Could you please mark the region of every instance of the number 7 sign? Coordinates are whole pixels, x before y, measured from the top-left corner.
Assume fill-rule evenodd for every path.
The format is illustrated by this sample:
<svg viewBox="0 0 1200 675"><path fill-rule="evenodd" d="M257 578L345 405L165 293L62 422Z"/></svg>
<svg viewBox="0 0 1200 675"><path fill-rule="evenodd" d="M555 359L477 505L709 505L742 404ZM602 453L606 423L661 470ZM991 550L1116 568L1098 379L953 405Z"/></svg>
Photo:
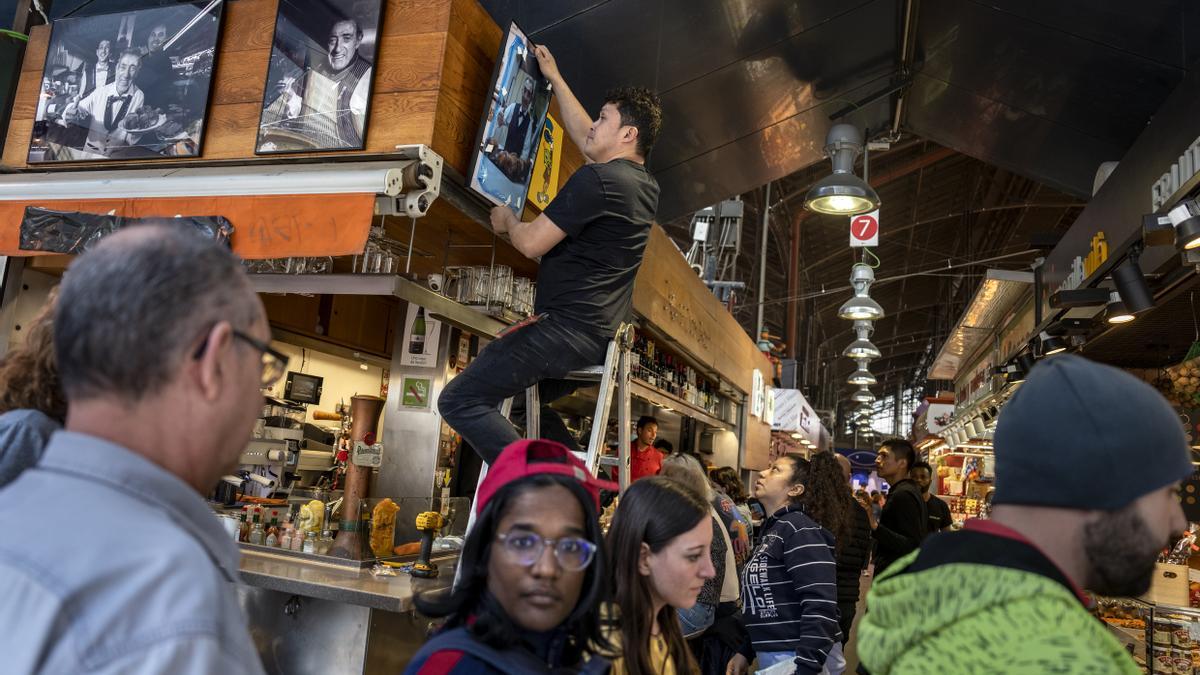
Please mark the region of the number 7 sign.
<svg viewBox="0 0 1200 675"><path fill-rule="evenodd" d="M878 247L879 225L879 209L871 212L850 217L850 247Z"/></svg>

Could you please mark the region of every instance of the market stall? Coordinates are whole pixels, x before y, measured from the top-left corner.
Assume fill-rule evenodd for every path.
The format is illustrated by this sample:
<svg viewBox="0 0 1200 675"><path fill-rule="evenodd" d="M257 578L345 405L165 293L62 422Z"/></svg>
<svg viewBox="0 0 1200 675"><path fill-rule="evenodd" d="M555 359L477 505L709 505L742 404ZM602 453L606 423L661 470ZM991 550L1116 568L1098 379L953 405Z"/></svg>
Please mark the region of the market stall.
<svg viewBox="0 0 1200 675"><path fill-rule="evenodd" d="M431 539L443 582L452 572L474 489L475 456L437 413L438 393L499 331L531 313L537 265L487 229L489 203L468 188L473 150L504 33L473 0L382 3L375 55L376 75L361 147L281 151L280 133L264 151L264 82L274 61L271 30L282 5L272 0L230 2L207 62L213 99L195 146L155 147L153 156L123 150L98 162L70 152L66 133L45 134L44 71L60 54L49 26L32 30L2 163L13 173L0 177L0 252L10 256L2 317L9 339L85 243L117 228L152 218L211 219L228 227L228 243L243 259L267 310L276 349L289 358L288 376L272 392L238 472L213 489L214 508L225 513L244 548L242 596L269 671L324 672L310 645L335 644L339 672L394 672L424 638L424 626L410 614L412 592L421 585L409 576L421 539ZM770 430L763 377L772 367L658 226L653 228L633 291L637 338L632 351L631 411L661 418L661 432L681 450L721 452L724 463L757 470L767 466ZM559 403L571 429L585 439L594 425L611 446L620 435L609 419L595 419L597 390L590 387ZM583 162L577 150L567 143L553 156L551 193ZM30 223L32 212L78 228L70 242L40 236ZM417 526L417 515L441 515L440 527ZM529 194L528 214L545 205L545 194ZM388 633L389 641L371 640L376 630Z"/></svg>

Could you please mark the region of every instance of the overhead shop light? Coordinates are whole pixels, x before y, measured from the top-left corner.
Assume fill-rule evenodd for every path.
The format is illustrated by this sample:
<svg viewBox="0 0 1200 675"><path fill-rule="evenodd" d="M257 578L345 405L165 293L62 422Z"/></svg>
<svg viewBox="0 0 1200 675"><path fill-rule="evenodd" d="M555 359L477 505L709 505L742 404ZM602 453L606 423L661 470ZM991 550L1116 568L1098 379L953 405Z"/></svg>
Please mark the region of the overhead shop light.
<svg viewBox="0 0 1200 675"><path fill-rule="evenodd" d="M985 342L993 336L999 326L1008 319L1011 310L1028 291L1034 280L1034 276L1031 272L988 269L972 299L943 343L929 370L929 379L954 380L968 358Z"/></svg>
<svg viewBox="0 0 1200 675"><path fill-rule="evenodd" d="M1110 294L1110 298L1105 309L1105 321L1110 324L1123 324L1133 321L1137 316L1128 310L1118 291L1114 290Z"/></svg>
<svg viewBox="0 0 1200 675"><path fill-rule="evenodd" d="M981 438L986 434L986 428L984 422L981 417L976 417L971 422L971 429L972 433L975 438Z"/></svg>
<svg viewBox="0 0 1200 675"><path fill-rule="evenodd" d="M873 403L876 399L875 395L870 390L865 387L862 387L851 396L851 400L860 403Z"/></svg>
<svg viewBox="0 0 1200 675"><path fill-rule="evenodd" d="M67 200L292 195L367 193L395 199L386 206L390 212L417 217L423 216L440 193L442 185L443 159L425 146L402 146L395 160L382 161L305 164L204 167L167 167L131 170L24 173L0 176L0 201L29 200L31 196L46 200Z"/></svg>
<svg viewBox="0 0 1200 675"><path fill-rule="evenodd" d="M881 354L880 350L869 339L874 330L870 321L860 320L854 323L854 328L857 338L843 350L843 356L860 361L867 361L879 358Z"/></svg>
<svg viewBox="0 0 1200 675"><path fill-rule="evenodd" d="M847 380L848 384L855 385L866 386L875 385L877 382L877 378L867 370L867 360L861 361L858 367Z"/></svg>
<svg viewBox="0 0 1200 675"><path fill-rule="evenodd" d="M1175 230L1175 240L1178 247L1183 250L1190 250L1200 247L1200 208L1194 200L1188 199L1182 201L1168 212L1168 217Z"/></svg>
<svg viewBox="0 0 1200 675"><path fill-rule="evenodd" d="M1151 309L1155 306L1153 295L1139 264L1140 251L1136 246L1124 261L1112 270L1111 276L1122 301L1129 312L1136 315Z"/></svg>
<svg viewBox="0 0 1200 675"><path fill-rule="evenodd" d="M824 152L831 160L833 173L812 186L806 195L804 205L806 209L823 214L851 216L869 212L877 208L880 203L879 196L871 186L853 173L854 164L863 147L863 136L856 126L848 124L836 124L828 131Z"/></svg>
<svg viewBox="0 0 1200 675"><path fill-rule="evenodd" d="M844 303L839 309L838 314L840 318L850 320L863 320L872 321L882 318L884 314L882 306L869 296L869 287L875 281L874 269L864 263L856 263L852 268L850 282L856 294Z"/></svg>
<svg viewBox="0 0 1200 675"><path fill-rule="evenodd" d="M1062 353L1068 349L1068 345L1065 340L1057 336L1052 335L1045 331L1039 333L1039 339L1043 356L1048 356Z"/></svg>

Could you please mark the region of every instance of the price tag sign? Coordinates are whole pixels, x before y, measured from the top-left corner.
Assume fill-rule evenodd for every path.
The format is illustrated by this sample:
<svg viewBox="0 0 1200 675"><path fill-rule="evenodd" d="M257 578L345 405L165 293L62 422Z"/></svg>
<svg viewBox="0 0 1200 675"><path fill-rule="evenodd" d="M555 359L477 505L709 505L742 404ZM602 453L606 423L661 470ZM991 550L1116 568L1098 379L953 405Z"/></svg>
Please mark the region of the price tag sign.
<svg viewBox="0 0 1200 675"><path fill-rule="evenodd" d="M358 466L375 468L379 468L382 464L383 446L380 442L369 446L361 441L356 441L354 446L351 458L352 463Z"/></svg>
<svg viewBox="0 0 1200 675"><path fill-rule="evenodd" d="M877 209L871 212L850 217L850 247L878 247L879 227L879 210Z"/></svg>

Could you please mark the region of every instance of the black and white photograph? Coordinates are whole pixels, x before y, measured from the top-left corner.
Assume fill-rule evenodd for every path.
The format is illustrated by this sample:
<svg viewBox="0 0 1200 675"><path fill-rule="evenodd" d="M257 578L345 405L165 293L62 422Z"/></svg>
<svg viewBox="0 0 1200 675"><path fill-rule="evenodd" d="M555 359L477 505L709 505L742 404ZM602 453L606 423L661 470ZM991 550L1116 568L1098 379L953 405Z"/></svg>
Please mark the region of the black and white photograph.
<svg viewBox="0 0 1200 675"><path fill-rule="evenodd" d="M256 146L258 154L363 149L365 140L382 0L355 0L347 3L334 0L280 0Z"/></svg>
<svg viewBox="0 0 1200 675"><path fill-rule="evenodd" d="M494 204L508 206L519 214L523 208L531 177L531 169L552 94L550 86L539 70L530 39L513 23L509 29L494 72L492 92L472 162L471 187Z"/></svg>
<svg viewBox="0 0 1200 675"><path fill-rule="evenodd" d="M161 157L195 157L200 153L221 22L223 0L213 0L99 15L58 19L53 24L28 156L29 163L142 159Z"/></svg>

